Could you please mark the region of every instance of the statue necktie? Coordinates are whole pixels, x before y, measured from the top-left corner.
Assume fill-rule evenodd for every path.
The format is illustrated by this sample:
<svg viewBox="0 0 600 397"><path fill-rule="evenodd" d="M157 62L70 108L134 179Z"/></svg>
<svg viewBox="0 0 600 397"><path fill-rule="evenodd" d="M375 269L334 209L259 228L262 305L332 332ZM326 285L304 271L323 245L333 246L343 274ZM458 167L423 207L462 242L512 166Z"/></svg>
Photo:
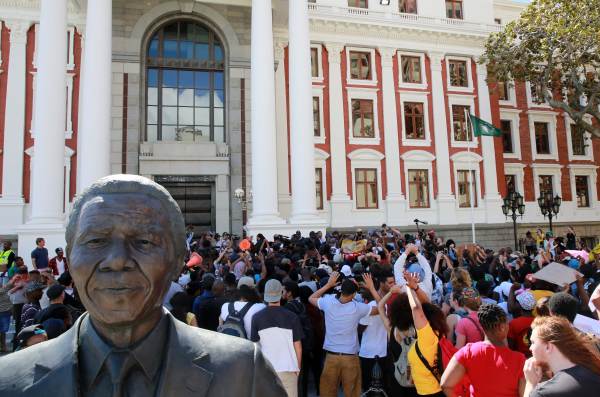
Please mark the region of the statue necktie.
<svg viewBox="0 0 600 397"><path fill-rule="evenodd" d="M105 364L109 373L113 389L111 397L125 397L126 395L124 391L126 384L127 377L137 362L133 356L129 351L113 351L108 357Z"/></svg>

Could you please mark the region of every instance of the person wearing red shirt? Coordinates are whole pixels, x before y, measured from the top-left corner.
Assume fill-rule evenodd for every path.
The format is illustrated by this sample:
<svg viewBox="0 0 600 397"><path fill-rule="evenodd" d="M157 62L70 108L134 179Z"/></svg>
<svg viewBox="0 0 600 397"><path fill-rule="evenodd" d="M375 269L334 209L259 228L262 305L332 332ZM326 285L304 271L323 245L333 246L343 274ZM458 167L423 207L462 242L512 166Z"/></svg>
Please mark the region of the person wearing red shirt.
<svg viewBox="0 0 600 397"><path fill-rule="evenodd" d="M454 388L466 374L471 382L470 397L514 397L523 395L526 383L522 369L526 359L522 353L513 351L508 348L506 341L509 326L507 320L506 314L499 306L492 304L483 304L478 311L478 317L485 334L485 340L481 342L469 343L454 354L442 376L441 381L442 388L447 397L455 397Z"/></svg>
<svg viewBox="0 0 600 397"><path fill-rule="evenodd" d="M514 318L509 324L508 341L511 348L524 354L529 357L531 354L529 350L530 343L529 340L530 327L534 319L532 311L535 307L536 303L534 296L528 290L518 295L516 299L521 309L521 316Z"/></svg>

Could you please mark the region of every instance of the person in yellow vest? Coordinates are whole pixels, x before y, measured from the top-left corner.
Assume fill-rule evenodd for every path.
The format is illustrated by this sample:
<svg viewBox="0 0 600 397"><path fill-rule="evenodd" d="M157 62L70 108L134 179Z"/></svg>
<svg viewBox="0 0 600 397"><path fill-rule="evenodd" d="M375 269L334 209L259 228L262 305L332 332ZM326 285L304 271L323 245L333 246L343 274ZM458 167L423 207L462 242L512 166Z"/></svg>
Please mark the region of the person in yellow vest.
<svg viewBox="0 0 600 397"><path fill-rule="evenodd" d="M12 242L10 241L5 241L3 244L3 250L0 254L0 266L2 265L6 265L6 271L10 272L10 270L14 265L15 260L16 256L13 250L12 249Z"/></svg>

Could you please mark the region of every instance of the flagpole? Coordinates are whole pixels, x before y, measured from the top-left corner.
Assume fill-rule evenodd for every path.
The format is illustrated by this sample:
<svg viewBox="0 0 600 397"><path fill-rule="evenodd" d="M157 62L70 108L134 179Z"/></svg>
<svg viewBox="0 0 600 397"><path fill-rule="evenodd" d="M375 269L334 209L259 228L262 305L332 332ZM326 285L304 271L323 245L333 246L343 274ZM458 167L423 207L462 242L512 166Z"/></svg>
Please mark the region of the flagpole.
<svg viewBox="0 0 600 397"><path fill-rule="evenodd" d="M473 164L472 159L470 155L470 146L471 142L468 142L467 146L467 150L469 155L469 163L468 178L470 201L471 217L472 241L474 245L476 242L475 221L474 216L474 201L475 195L473 183ZM471 138L474 139L474 129L471 122L470 116L467 112L467 110L465 107L465 117L467 122L466 126L468 130L469 123L471 123Z"/></svg>

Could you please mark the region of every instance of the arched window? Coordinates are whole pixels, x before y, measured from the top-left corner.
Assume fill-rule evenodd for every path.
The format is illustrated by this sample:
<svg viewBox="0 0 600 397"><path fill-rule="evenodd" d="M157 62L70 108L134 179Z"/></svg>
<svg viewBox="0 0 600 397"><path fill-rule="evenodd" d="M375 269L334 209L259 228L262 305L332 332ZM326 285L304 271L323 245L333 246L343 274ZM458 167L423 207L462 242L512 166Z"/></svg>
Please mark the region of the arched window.
<svg viewBox="0 0 600 397"><path fill-rule="evenodd" d="M166 24L154 33L149 42L146 55L147 76L146 83L146 140L150 142L161 141L174 141L197 142L208 141L225 142L225 112L224 51L223 46L214 32L205 26L192 21L183 20Z"/></svg>

